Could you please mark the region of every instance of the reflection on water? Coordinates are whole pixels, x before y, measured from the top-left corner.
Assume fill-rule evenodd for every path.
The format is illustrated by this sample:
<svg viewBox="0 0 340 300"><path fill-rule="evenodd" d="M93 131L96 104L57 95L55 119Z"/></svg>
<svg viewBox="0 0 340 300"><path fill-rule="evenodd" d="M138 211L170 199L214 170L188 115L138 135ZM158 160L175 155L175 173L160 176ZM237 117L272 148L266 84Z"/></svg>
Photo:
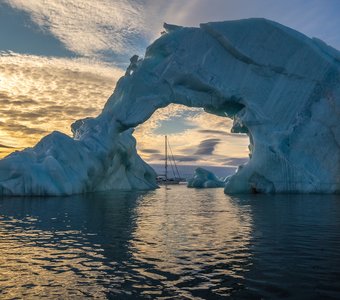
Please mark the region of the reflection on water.
<svg viewBox="0 0 340 300"><path fill-rule="evenodd" d="M251 230L251 222L248 205L241 207L233 204L230 198L226 197L221 189L199 190L188 190L181 187L173 187L169 190L163 189L152 194L136 208L136 225L130 245L130 250L133 255L133 260L138 266L143 265L147 268L136 268L137 273L146 279L142 287L148 295L151 290L154 295L179 295L189 298L193 296L221 296L230 294L230 280L237 285L243 277L243 273L248 270L249 260L249 241Z"/></svg>
<svg viewBox="0 0 340 300"><path fill-rule="evenodd" d="M137 298L188 299L217 299L231 296L235 299L254 298L338 299L340 295L340 196L265 196L251 195L240 197L225 196L222 189L200 190L188 189L183 186L173 186L169 189L162 188L149 193L100 193L62 198L0 198L0 299L45 297L54 298L81 298L85 297L133 299Z"/></svg>
<svg viewBox="0 0 340 300"><path fill-rule="evenodd" d="M59 297L64 298L76 296L94 296L103 299L109 289L113 290L120 287L124 277L121 270L121 263L129 260L126 246L131 235L131 218L138 195L132 194L121 194L114 197L100 195L79 196L63 198L6 199L0 202L0 271L1 277L0 282L1 298L12 298L16 296L37 297L47 296L51 298Z"/></svg>

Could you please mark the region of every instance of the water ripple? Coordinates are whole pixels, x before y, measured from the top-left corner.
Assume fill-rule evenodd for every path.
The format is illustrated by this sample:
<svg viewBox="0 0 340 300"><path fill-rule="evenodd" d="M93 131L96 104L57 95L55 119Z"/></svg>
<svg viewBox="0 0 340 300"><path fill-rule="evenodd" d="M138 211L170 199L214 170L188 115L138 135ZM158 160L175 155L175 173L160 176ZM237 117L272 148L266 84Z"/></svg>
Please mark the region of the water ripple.
<svg viewBox="0 0 340 300"><path fill-rule="evenodd" d="M238 299L282 298L289 299L338 299L340 295L340 196L261 196L227 197L221 189L197 190L174 186L169 189L162 188L156 191L147 193L101 193L63 198L0 198L0 299L35 298L91 298L139 299L143 298L174 299L223 299L227 297Z"/></svg>

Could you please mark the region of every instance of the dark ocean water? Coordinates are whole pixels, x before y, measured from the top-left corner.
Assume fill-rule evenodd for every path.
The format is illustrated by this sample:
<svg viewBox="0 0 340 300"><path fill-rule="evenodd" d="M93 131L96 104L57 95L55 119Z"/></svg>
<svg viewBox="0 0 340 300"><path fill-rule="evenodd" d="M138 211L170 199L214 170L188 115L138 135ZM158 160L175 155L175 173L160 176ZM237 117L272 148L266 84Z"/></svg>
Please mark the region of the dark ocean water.
<svg viewBox="0 0 340 300"><path fill-rule="evenodd" d="M99 193L63 198L0 198L0 299L24 298L79 299L90 297L101 299L139 299L148 298L171 299L260 299L340 299L340 196L302 195L286 195L268 196L254 195L230 197L224 194L222 189L198 190L188 189L184 186L173 186L146 193Z"/></svg>

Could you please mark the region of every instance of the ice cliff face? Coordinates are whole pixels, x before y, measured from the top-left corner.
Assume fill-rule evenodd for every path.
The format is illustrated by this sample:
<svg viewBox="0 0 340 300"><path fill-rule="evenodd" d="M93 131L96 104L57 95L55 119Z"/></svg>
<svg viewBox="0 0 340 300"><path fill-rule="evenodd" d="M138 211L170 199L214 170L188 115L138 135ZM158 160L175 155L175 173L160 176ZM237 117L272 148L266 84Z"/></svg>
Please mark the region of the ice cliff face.
<svg viewBox="0 0 340 300"><path fill-rule="evenodd" d="M228 179L225 186L225 193L271 192L334 193L340 191L340 53L319 40L309 38L277 23L263 19L244 20L202 24L199 28L184 28L165 24L166 32L148 48L143 60L133 57L125 75L119 81L113 94L98 117L77 121L72 127L74 138L55 132L44 138L33 148L15 153L0 161L0 189L3 194L14 195L61 195L111 189L151 189L156 187L155 175L152 169L137 156L131 129L149 118L155 110L171 103L183 104L192 107L203 107L207 112L235 119L232 132L247 132L250 138L250 161L238 169L237 173Z"/></svg>

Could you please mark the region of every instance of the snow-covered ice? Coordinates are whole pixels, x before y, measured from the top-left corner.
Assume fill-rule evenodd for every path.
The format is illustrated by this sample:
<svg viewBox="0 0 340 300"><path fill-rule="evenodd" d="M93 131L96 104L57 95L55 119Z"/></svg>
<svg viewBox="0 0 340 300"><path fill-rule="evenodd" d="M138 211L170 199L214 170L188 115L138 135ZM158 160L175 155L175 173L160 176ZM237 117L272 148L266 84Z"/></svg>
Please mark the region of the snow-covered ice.
<svg viewBox="0 0 340 300"><path fill-rule="evenodd" d="M244 20L201 24L199 28L189 28L165 25L166 33L147 48L144 59L134 56L126 73L117 83L114 93L108 100L101 114L97 117L77 121L72 127L73 139L59 132L54 132L41 140L35 147L14 153L0 161L0 189L2 194L13 195L60 195L114 189L152 189L156 187L155 173L138 155L135 149L135 141L132 135L133 128L147 120L155 110L171 103L204 108L206 112L232 118L234 122L232 132L247 132L250 140L250 160L228 179L225 186L225 193L272 192L331 193L340 192L340 52L317 39L311 39L300 33L274 22L263 19L248 19Z"/></svg>

